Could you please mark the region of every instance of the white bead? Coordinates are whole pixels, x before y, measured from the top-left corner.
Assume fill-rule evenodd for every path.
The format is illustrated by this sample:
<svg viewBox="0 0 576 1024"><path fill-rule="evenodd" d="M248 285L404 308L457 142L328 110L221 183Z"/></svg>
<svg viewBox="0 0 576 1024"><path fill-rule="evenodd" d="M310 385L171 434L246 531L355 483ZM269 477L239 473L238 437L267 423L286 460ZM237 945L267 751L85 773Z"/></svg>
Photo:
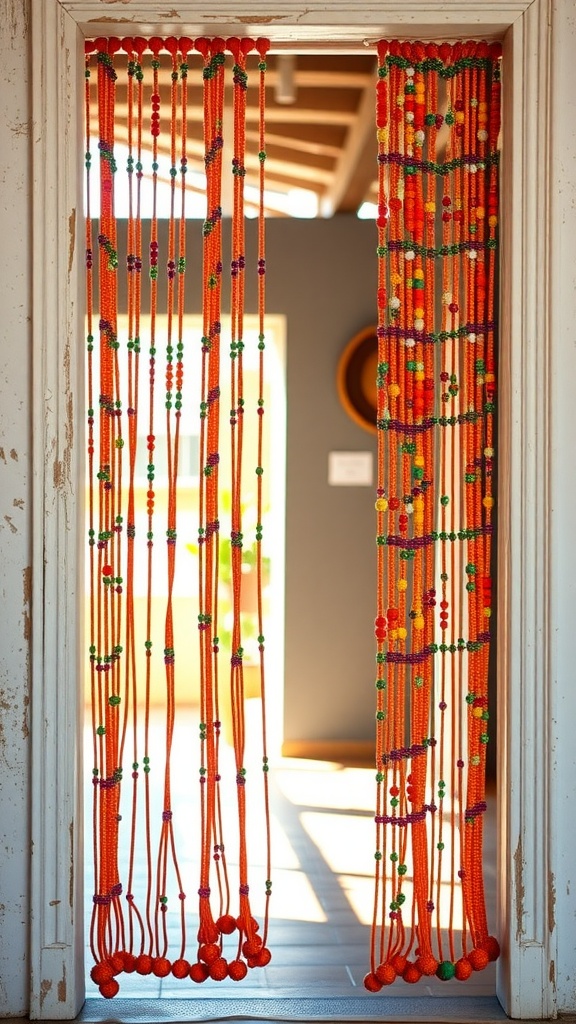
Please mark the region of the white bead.
<svg viewBox="0 0 576 1024"><path fill-rule="evenodd" d="M414 260L415 256L415 252L411 250L407 250L404 254L404 256L405 260L409 261Z"/></svg>
<svg viewBox="0 0 576 1024"><path fill-rule="evenodd" d="M468 255L469 259L474 260L476 259L478 254L476 250L473 249L468 252Z"/></svg>
<svg viewBox="0 0 576 1024"><path fill-rule="evenodd" d="M476 342L476 335L475 333L471 333L467 336L467 340L472 344Z"/></svg>
<svg viewBox="0 0 576 1024"><path fill-rule="evenodd" d="M415 339L413 338L407 338L405 341L405 346L409 348L411 348L415 346Z"/></svg>
<svg viewBox="0 0 576 1024"><path fill-rule="evenodd" d="M486 141L488 138L488 133L485 129L482 129L478 130L477 135L478 140L482 141Z"/></svg>
<svg viewBox="0 0 576 1024"><path fill-rule="evenodd" d="M401 303L400 298L396 296L393 296L389 301L390 308L394 309L398 309L400 307Z"/></svg>
<svg viewBox="0 0 576 1024"><path fill-rule="evenodd" d="M405 121L408 123L412 123L414 120L414 113L411 111L407 111L405 115Z"/></svg>
<svg viewBox="0 0 576 1024"><path fill-rule="evenodd" d="M422 331L424 328L424 320L419 318L418 318L414 320L414 329L418 331Z"/></svg>
<svg viewBox="0 0 576 1024"><path fill-rule="evenodd" d="M419 130L415 132L415 141L418 145L422 145L424 142L425 138L425 134L423 130Z"/></svg>

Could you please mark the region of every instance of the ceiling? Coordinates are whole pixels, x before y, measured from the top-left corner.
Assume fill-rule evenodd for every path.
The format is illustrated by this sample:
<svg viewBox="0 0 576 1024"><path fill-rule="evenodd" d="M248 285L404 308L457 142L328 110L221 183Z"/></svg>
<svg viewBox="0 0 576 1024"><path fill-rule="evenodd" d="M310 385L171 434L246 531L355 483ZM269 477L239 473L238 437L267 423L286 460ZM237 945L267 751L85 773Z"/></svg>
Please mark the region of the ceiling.
<svg viewBox="0 0 576 1024"><path fill-rule="evenodd" d="M277 53L268 55L266 77L266 208L268 215L329 217L339 213L356 213L364 200L375 201L376 173L376 140L374 123L376 60L375 54L299 54ZM258 184L258 86L257 55L248 57L246 195ZM188 142L189 164L196 158L201 169L203 156L202 107L202 83L191 62L188 80ZM116 142L127 142L126 113L127 109L125 77L119 73L116 95ZM170 69L168 65L161 69L162 111L170 109ZM231 112L228 125L224 124L224 140L231 138ZM189 175L186 182L192 190L203 188ZM96 114L93 110L92 133L98 135ZM308 199L307 213L301 213L301 198ZM163 142L161 136L160 145L168 153L169 141ZM227 90L227 109L231 110L230 92Z"/></svg>
<svg viewBox="0 0 576 1024"><path fill-rule="evenodd" d="M365 199L374 200L377 168L374 117L375 102L376 58L372 55L280 55L271 55L268 60L266 125L267 143L266 178L270 189L286 190L294 187L311 190L317 197L320 216L330 216L337 213L355 213ZM291 78L293 85L292 102L284 102L284 86Z"/></svg>

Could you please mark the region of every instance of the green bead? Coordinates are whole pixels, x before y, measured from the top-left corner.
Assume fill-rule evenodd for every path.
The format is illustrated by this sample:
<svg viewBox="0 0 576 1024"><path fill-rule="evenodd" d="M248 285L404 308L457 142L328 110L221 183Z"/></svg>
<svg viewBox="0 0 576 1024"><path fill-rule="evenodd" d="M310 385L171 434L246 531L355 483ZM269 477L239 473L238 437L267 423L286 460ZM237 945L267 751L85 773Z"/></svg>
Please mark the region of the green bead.
<svg viewBox="0 0 576 1024"><path fill-rule="evenodd" d="M452 979L455 974L455 965L450 961L442 961L439 965L436 971L436 976L441 980L446 981Z"/></svg>

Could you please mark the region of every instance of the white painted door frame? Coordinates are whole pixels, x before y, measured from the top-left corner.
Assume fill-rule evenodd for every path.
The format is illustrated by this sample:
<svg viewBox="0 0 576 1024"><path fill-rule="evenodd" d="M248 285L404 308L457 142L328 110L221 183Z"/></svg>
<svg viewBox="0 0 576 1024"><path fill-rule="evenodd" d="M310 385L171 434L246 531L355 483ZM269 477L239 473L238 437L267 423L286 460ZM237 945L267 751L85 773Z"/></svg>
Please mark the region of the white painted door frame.
<svg viewBox="0 0 576 1024"><path fill-rule="evenodd" d="M552 615L562 589L557 580L561 539L554 533L551 500L561 475L555 459L565 405L553 406L554 373L565 323L551 301L561 270L561 205L554 186L548 147L553 117L562 117L550 55L551 24L557 7L552 0L371 0L284 0L251 0L249 27L238 13L238 0L186 0L173 5L147 0L76 0L41 0L33 5L34 232L33 331L34 502L31 931L30 1017L44 1019L73 1019L84 1002L82 845L81 686L80 652L82 593L83 336L82 125L83 36L102 34L259 34L269 36L276 47L351 52L380 37L443 38L499 36L504 42L504 67L499 502L498 527L499 567L498 630L500 836L498 932L503 948L498 970L498 996L511 1018L548 1018L569 1006L569 964L576 961L573 905L555 912L555 884L569 885L568 869L554 837L569 834L557 810L561 805L558 760L574 765L564 714L573 709L561 671L562 650L552 643Z"/></svg>

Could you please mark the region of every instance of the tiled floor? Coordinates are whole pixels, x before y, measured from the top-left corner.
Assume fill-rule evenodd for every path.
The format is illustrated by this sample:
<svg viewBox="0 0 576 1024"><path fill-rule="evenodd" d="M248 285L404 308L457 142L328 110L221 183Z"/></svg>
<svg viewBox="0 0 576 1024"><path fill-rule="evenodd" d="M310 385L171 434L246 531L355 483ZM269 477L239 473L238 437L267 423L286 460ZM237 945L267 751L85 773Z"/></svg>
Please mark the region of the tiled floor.
<svg viewBox="0 0 576 1024"><path fill-rule="evenodd" d="M493 964L464 984L427 978L414 987L399 981L376 996L367 992L362 983L368 967L372 897L374 768L277 758L270 773L274 861L269 943L274 958L266 968L253 969L242 983L208 981L197 987L193 982L132 975L120 975L120 994L112 1001L102 999L92 981L87 980L87 999L81 1021L132 1020L238 1019L331 1020L391 1020L400 1017L415 1020L506 1020L495 997L495 968ZM173 806L190 791L190 735L185 728L175 742L173 765ZM495 808L492 800L487 820L486 875L490 923L494 923L495 864ZM251 854L257 865L251 893L264 892L265 869L262 841L262 817L257 814ZM183 853L181 869L194 878L193 854ZM223 776L233 753L228 749L223 758ZM154 726L158 744L162 743L162 723ZM87 896L91 902L90 865L88 869ZM252 911L260 918L257 894ZM177 843L191 837L176 832ZM87 970L92 961L88 952Z"/></svg>

